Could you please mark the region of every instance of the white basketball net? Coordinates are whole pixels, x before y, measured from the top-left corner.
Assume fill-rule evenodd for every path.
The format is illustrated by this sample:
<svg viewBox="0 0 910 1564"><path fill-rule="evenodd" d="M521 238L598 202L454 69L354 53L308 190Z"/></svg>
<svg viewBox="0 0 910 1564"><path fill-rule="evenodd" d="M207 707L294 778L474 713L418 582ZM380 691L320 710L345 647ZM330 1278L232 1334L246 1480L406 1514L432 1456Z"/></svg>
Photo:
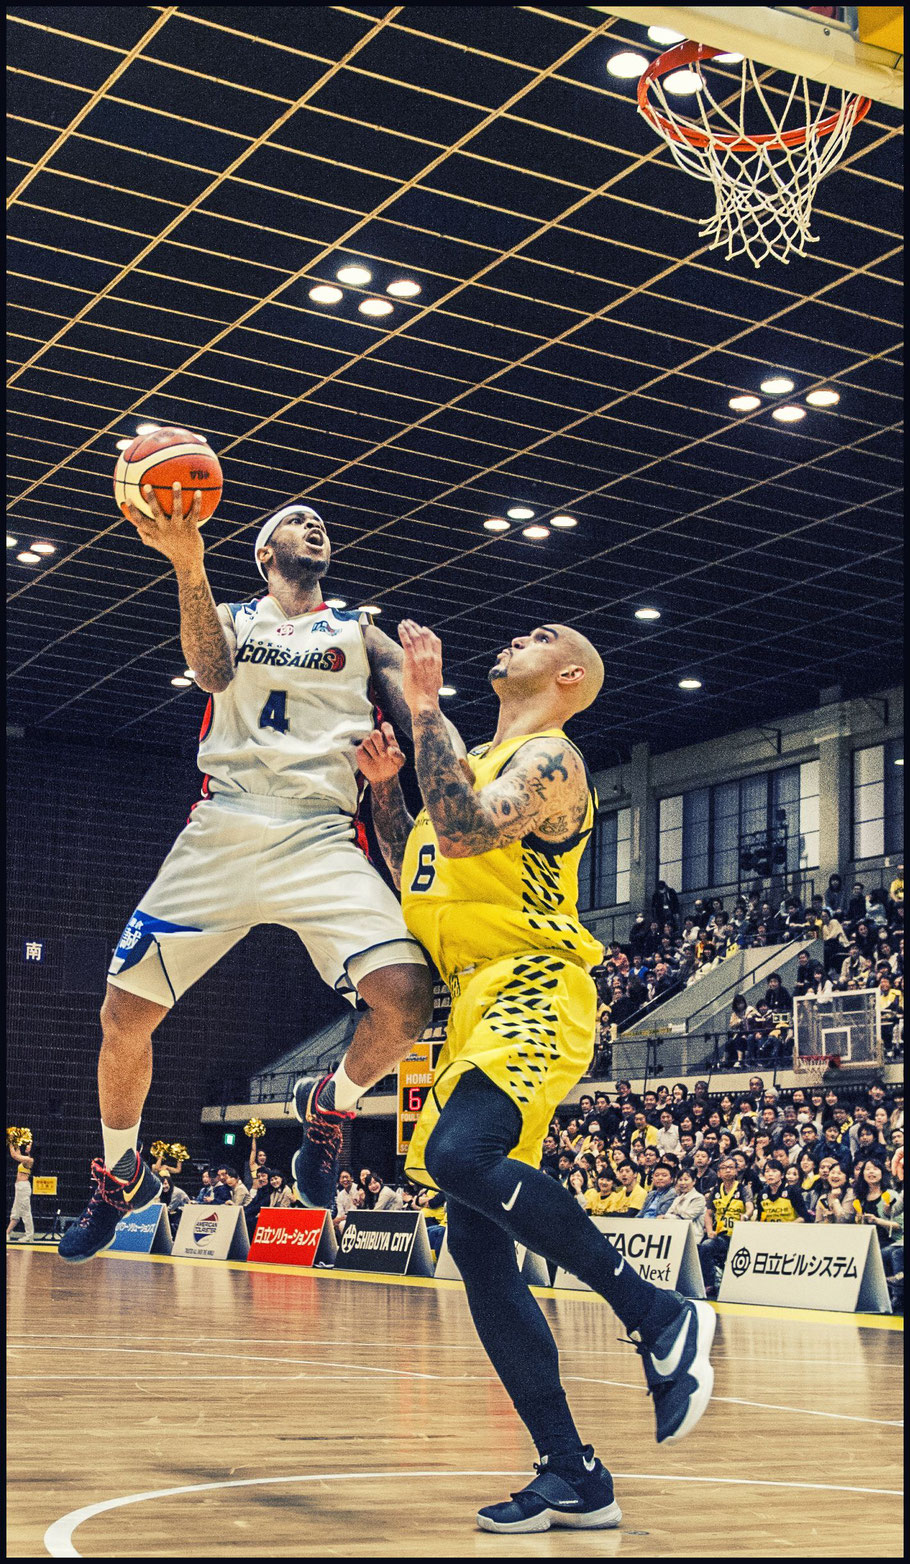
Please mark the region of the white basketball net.
<svg viewBox="0 0 910 1564"><path fill-rule="evenodd" d="M726 102L726 107L715 96L698 59L686 67L699 75L704 86L684 100L690 105L696 100L698 114L682 112L679 99L666 94L660 75L651 78L649 92L658 112L640 111L667 143L679 168L697 179L710 182L715 191L715 213L700 227L700 236L711 240L710 249L725 245L727 260L745 252L756 267L771 255L787 264L790 254L804 255L806 245L818 242L809 229L813 203L819 182L843 157L856 121L867 111L869 101L843 90L822 87L820 105L810 102L810 82L804 77L794 77L788 95L769 95L753 61L742 60L738 98L728 75L715 77L715 89ZM759 104L768 118L764 130L747 129L747 104L753 120ZM836 121L829 133L818 134L819 123L836 114ZM791 147L783 137L794 132L804 132Z"/></svg>

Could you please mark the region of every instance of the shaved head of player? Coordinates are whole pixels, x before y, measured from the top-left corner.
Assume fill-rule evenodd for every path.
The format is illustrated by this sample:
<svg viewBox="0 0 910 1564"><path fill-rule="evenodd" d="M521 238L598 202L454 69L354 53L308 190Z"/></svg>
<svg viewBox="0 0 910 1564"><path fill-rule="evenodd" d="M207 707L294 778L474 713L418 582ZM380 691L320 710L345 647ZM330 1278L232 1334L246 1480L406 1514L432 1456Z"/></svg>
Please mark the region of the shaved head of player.
<svg viewBox="0 0 910 1564"><path fill-rule="evenodd" d="M574 628L558 624L546 624L527 634L517 636L498 654L488 677L503 707L521 708L525 723L531 711L548 708L565 720L589 707L600 692L604 678L604 666L601 656L589 640Z"/></svg>

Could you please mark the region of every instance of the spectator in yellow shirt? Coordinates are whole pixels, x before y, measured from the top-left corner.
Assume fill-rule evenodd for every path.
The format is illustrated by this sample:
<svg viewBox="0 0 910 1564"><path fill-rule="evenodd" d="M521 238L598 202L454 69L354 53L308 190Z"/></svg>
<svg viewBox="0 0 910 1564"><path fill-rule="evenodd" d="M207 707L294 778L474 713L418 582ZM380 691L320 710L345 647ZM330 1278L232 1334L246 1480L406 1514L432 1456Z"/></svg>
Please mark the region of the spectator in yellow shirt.
<svg viewBox="0 0 910 1564"><path fill-rule="evenodd" d="M597 1176L596 1187L591 1188L586 1192L585 1199L586 1208L590 1216L599 1216L612 1214L616 1210L616 1205L621 1197L621 1191L617 1191L615 1179L609 1173L604 1173Z"/></svg>
<svg viewBox="0 0 910 1564"><path fill-rule="evenodd" d="M635 1168L631 1163L624 1163L619 1167L617 1175L621 1190L619 1202L613 1209L615 1214L634 1216L640 1212L645 1200L645 1192Z"/></svg>
<svg viewBox="0 0 910 1564"><path fill-rule="evenodd" d="M639 1110L634 1113L633 1126L633 1135L644 1140L646 1146L652 1146L657 1147L658 1141L658 1130L650 1124L644 1112Z"/></svg>

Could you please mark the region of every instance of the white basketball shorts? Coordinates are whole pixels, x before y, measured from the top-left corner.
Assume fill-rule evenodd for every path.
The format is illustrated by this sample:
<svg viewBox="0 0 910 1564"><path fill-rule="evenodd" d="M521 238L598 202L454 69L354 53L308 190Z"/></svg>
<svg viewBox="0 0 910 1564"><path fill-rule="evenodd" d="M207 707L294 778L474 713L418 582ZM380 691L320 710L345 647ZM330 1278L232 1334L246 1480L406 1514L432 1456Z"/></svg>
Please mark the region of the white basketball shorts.
<svg viewBox="0 0 910 1564"><path fill-rule="evenodd" d="M371 972L396 963L426 965L420 945L408 934L398 901L357 844L353 819L345 813L313 809L297 801L247 794L237 798L220 795L200 802L120 936L108 973L110 984L169 1008L256 925L277 923L296 931L323 979L356 1004L356 985Z"/></svg>

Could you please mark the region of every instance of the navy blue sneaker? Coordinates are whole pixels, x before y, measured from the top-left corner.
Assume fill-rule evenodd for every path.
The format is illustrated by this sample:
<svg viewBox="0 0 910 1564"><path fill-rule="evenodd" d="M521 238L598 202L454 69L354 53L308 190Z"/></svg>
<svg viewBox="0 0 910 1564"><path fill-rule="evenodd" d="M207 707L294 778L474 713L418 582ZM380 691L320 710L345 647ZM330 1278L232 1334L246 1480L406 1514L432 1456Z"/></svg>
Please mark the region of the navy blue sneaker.
<svg viewBox="0 0 910 1564"><path fill-rule="evenodd" d="M110 1246L114 1239L117 1225L127 1212L140 1211L154 1203L161 1191L161 1182L137 1154L135 1174L126 1182L113 1178L100 1159L93 1161L92 1167L95 1189L85 1210L76 1222L69 1227L58 1245L57 1253L63 1259L72 1262L86 1261Z"/></svg>
<svg viewBox="0 0 910 1564"><path fill-rule="evenodd" d="M594 1455L593 1447L587 1446L576 1457L544 1458L535 1467L536 1477L526 1488L512 1495L510 1500L481 1508L476 1515L479 1528L489 1531L523 1533L542 1532L554 1527L581 1529L604 1529L618 1526L622 1518L620 1506L615 1500L611 1474Z"/></svg>
<svg viewBox="0 0 910 1564"><path fill-rule="evenodd" d="M304 1077L296 1082L294 1090L294 1107L296 1116L305 1126L301 1147L292 1160L292 1173L296 1196L305 1207L332 1210L336 1193L339 1159L342 1147L343 1124L357 1117L353 1112L320 1107L318 1096L332 1076Z"/></svg>
<svg viewBox="0 0 910 1564"><path fill-rule="evenodd" d="M661 1330L657 1336L644 1342L640 1331L630 1332L630 1338L643 1361L649 1394L653 1396L657 1428L656 1439L659 1444L679 1441L692 1431L706 1410L713 1390L714 1372L709 1360L716 1327L716 1314L707 1302L687 1300L677 1293L680 1310Z"/></svg>

